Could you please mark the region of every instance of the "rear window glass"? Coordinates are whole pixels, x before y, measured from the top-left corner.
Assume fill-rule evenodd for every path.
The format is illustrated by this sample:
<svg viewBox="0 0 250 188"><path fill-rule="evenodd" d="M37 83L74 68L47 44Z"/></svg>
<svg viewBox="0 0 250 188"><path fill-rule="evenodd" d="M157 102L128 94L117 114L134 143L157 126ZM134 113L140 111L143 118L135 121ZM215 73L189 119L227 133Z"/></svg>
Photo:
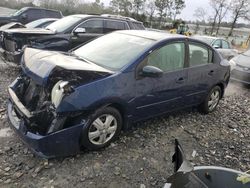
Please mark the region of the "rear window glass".
<svg viewBox="0 0 250 188"><path fill-rule="evenodd" d="M144 30L145 28L142 23L138 22L132 22L134 28L132 29L139 30Z"/></svg>

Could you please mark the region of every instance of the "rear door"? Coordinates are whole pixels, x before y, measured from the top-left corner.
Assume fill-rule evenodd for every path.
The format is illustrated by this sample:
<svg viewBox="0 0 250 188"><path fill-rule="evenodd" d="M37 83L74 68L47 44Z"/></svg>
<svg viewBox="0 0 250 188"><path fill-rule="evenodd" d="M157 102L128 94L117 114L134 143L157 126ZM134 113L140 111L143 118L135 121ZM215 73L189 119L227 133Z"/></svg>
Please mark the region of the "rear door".
<svg viewBox="0 0 250 188"><path fill-rule="evenodd" d="M213 51L208 46L195 42L189 42L189 62L188 75L187 90L187 94L185 98L185 102L187 106L193 105L201 103L201 102L207 94L210 89L216 82L215 77L217 71L217 66L213 62Z"/></svg>
<svg viewBox="0 0 250 188"><path fill-rule="evenodd" d="M92 18L84 21L76 27L74 29L71 36L71 48L73 48L88 41L103 35L104 31L103 32L104 24L104 20L102 19L96 18ZM84 28L86 32L85 33L81 33L75 34L74 31L78 28Z"/></svg>
<svg viewBox="0 0 250 188"><path fill-rule="evenodd" d="M184 104L183 97L185 93L185 89L187 80L187 71L185 68L186 64L185 63L185 41L176 41L165 45L149 54L147 58L137 67L136 90L135 108L136 112L135 113L138 119L141 119L163 113L169 111L184 107L183 104ZM141 77L140 74L144 66L148 66L146 65L154 66L162 70L164 73L162 77L155 78L149 77Z"/></svg>

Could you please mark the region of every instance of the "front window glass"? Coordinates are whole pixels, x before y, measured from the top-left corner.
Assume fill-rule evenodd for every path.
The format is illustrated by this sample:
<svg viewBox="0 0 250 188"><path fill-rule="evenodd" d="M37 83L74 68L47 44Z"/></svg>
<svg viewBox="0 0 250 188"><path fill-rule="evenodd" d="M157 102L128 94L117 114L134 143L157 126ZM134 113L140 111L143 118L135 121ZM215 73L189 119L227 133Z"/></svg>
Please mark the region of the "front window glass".
<svg viewBox="0 0 250 188"><path fill-rule="evenodd" d="M88 33L103 33L103 20L90 20L86 21L77 27L80 28L85 28L87 34Z"/></svg>
<svg viewBox="0 0 250 188"><path fill-rule="evenodd" d="M27 8L23 8L19 10L12 14L12 16L17 16L21 14L22 13L27 10Z"/></svg>
<svg viewBox="0 0 250 188"><path fill-rule="evenodd" d="M51 30L54 31L59 32L63 32L70 28L79 22L82 18L75 16L69 16L65 17L59 20L54 22L46 27L46 28Z"/></svg>
<svg viewBox="0 0 250 188"><path fill-rule="evenodd" d="M165 72L179 70L177 69L181 69L184 67L185 51L185 44L180 42L178 43L169 44L161 48L154 51L148 56L147 61L147 65L149 65L157 67L163 71Z"/></svg>
<svg viewBox="0 0 250 188"><path fill-rule="evenodd" d="M127 65L131 63L148 48L156 41L140 37L119 33L112 33L107 35L106 35L86 44L78 49L74 51L74 54L82 58L90 61L94 63L112 70L118 70Z"/></svg>
<svg viewBox="0 0 250 188"><path fill-rule="evenodd" d="M212 45L212 46L217 48L221 48L221 40L215 40L213 44Z"/></svg>

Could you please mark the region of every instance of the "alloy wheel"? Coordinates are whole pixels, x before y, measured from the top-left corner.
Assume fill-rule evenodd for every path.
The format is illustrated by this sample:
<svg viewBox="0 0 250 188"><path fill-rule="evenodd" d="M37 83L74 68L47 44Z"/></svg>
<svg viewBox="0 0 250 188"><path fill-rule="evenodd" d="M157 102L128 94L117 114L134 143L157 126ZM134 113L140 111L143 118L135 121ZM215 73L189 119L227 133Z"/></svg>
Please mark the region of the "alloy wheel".
<svg viewBox="0 0 250 188"><path fill-rule="evenodd" d="M219 102L220 98L220 92L217 90L215 90L211 93L210 98L208 102L208 107L209 111L213 111L215 107L216 107Z"/></svg>
<svg viewBox="0 0 250 188"><path fill-rule="evenodd" d="M117 122L116 118L112 115L108 114L103 114L95 119L92 123L89 129L88 133L88 137L90 142L95 145L102 145L106 143L110 140L112 139L116 132L118 125L117 127Z"/></svg>

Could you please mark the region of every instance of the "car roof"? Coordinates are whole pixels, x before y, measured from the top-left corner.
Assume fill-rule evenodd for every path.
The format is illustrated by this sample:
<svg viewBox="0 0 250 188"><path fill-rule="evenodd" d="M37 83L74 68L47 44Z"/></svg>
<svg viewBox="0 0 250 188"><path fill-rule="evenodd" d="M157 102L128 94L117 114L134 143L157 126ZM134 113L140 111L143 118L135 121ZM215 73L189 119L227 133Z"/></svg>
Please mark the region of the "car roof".
<svg viewBox="0 0 250 188"><path fill-rule="evenodd" d="M167 39L176 38L188 38L185 36L176 34L172 34L164 32L153 31L143 30L122 30L120 31L115 31L116 33L120 33L124 34L131 35L143 38L146 38L152 40L159 41Z"/></svg>
<svg viewBox="0 0 250 188"><path fill-rule="evenodd" d="M60 10L52 9L45 8L41 7L24 7L22 8L29 9L33 9L46 10L57 12L61 13L61 11Z"/></svg>
<svg viewBox="0 0 250 188"><path fill-rule="evenodd" d="M93 17L94 18L103 18L115 20L120 20L134 22L142 23L132 18L120 16L119 15L117 16L114 15L113 17L112 15L110 16L109 14L97 15L92 14L94 15L86 14L73 14L75 15L70 15L68 16L73 16L81 18Z"/></svg>

